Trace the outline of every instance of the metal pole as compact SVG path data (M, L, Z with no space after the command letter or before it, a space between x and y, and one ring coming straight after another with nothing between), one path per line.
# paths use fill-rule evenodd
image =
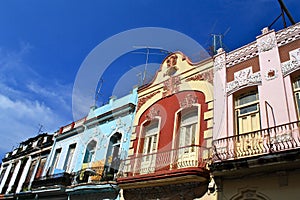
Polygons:
M284 0L278 0L279 3L281 7L287 15L289 19L292 24L292 25L296 24L293 18L289 12L283 1Z

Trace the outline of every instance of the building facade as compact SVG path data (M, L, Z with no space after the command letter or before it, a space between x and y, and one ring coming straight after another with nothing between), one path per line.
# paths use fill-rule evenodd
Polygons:
M137 89L134 89L130 95L117 99L113 97L110 99L109 103L98 108L93 106L87 116L66 126L60 128L55 134L55 139L52 151L46 164L42 177L34 182L34 192L39 199L119 199L120 190L115 181L117 173L119 169L120 161L126 158L130 143L131 132L137 99Z
M7 153L5 157L2 162L0 173L0 199L21 199L34 198L34 195L32 193L32 185L33 181L41 176L48 156L51 150L53 142L53 136L45 133L44 134L40 134L23 142L15 149L11 152Z
M216 186L218 199L260 199L300 199L297 189L300 183L300 170L299 150L300 144L299 135L300 97L299 93L300 73L300 23L277 32L264 28L261 35L257 36L256 41L226 54L221 48L214 58L214 99L214 113L213 142L214 153L211 168Z
M138 89L138 104L133 126L133 132L131 138L129 154L127 159L121 163L121 169L117 182L123 190L124 199L187 199L192 199L203 196L206 193L209 182L210 176L207 166L207 161L210 155L210 149L212 141L212 135L213 84L212 58L199 63L193 64L184 54L177 52L166 57L152 82Z

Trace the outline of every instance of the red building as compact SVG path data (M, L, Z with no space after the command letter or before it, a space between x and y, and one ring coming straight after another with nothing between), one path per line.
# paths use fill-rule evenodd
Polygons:
M128 159L122 162L121 166L123 169L117 181L123 192L125 199L192 199L203 196L206 193L210 178L209 171L207 167L207 161L210 155L210 149L212 140L213 94L213 73L212 69L213 63L211 58L194 65L183 53L175 53L168 56L163 62L155 77L151 83L138 89L138 105L135 118Z

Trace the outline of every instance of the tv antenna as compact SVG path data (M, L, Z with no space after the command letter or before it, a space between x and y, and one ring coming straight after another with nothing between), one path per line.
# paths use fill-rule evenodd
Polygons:
M38 131L37 135L38 133L38 135L43 132L43 125L41 124L37 125L39 126Z
M102 96L101 90L103 85L104 80L103 80L102 76L99 81L98 87L95 95L95 100L94 105L96 106L98 100L100 96Z
M278 0L279 4L280 4L281 12L279 16L267 27L270 29L271 29L271 27L275 24L273 23L277 22L280 17L282 17L284 29L285 28L287 27L285 16L285 14L286 14L291 24L294 25L295 23L295 22L292 16L287 8L284 3L283 0Z
M227 49L223 42L223 40L225 36L230 30L231 27L228 27L226 31L222 34L211 34L212 38L212 45L210 51L211 51L211 55L213 55L217 54L217 50L220 48Z
M146 46L133 46L133 48L138 49L146 49L146 52L133 52L131 53L140 54L145 54L146 56L145 65L143 73L138 75L139 76L141 76L141 85L144 85L146 81L147 70L149 59L149 55L162 55L171 53L169 51L165 51L162 47ZM151 53L150 50L150 49L157 49L161 50L159 51L164 53Z

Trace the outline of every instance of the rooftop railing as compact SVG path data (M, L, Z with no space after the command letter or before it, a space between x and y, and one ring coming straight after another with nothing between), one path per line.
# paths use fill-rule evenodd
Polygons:
M239 159L241 158L250 157L272 153L281 152L299 148L300 146L299 127L300 121L298 121L269 128L247 133L237 135L216 140L213 141L213 162L219 162L225 160Z

